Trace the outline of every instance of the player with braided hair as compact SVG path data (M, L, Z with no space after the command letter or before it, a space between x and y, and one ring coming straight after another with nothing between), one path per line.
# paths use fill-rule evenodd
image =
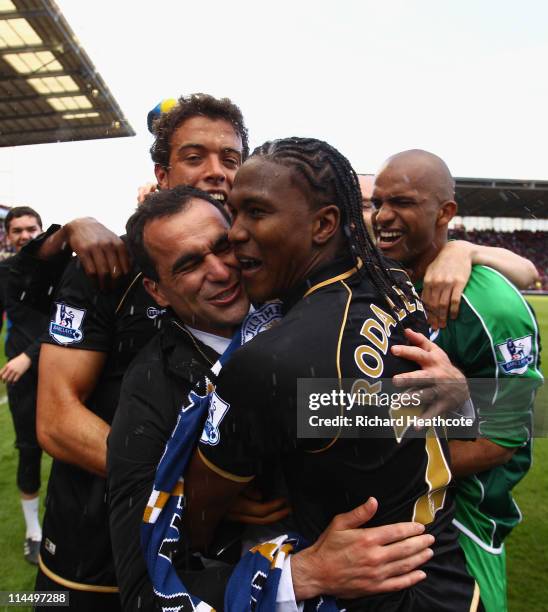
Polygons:
M273 467L282 470L298 531L309 541L315 541L333 517L372 495L379 500L379 510L374 520L376 525L413 519L422 522L435 537L434 556L423 566L427 579L409 589L341 602L349 610L477 611L479 595L468 573L452 525L453 501L447 488L452 478L447 463L447 444L432 433L426 440L386 430L370 431L367 439L345 437L341 422L329 430L330 436L301 436L297 421L310 407L298 403L297 380L332 379L333 389L343 389L343 379L382 390L383 380L409 371L411 364L391 351L392 345L408 343L401 327L427 331L423 308L402 271L392 268L374 250L361 218L361 200L357 178L347 160L329 144L313 139L290 138L262 145L239 170L229 200L234 222L228 234L242 267L242 277L251 300L258 302L281 298L284 318L236 351L220 373L204 433L185 479L188 536L195 546L204 547L234 496L249 482L262 482L267 494L273 492L271 476ZM297 563L292 569L294 583L310 598L322 592L312 583L301 584ZM445 355L424 338L423 343L434 362L439 360L455 376ZM389 416L389 410L378 406L367 406L381 418Z
M362 273L366 271L381 294L394 300L400 307L404 306L400 295L396 291L394 287L398 282L381 257L379 252L374 245L364 223L362 195L358 177L347 159L328 143L310 138L299 138L295 137L266 143L254 150L253 156L257 155L284 165L295 168L308 183L309 187L317 194L321 194L317 205L333 202L339 207L341 214L341 223L348 240L348 246L356 266Z

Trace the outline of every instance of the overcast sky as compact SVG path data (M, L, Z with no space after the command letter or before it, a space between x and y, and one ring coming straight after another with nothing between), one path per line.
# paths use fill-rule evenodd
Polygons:
M0 201L12 205L27 203L42 212L46 223L66 221L77 216L92 215L119 232L135 205L137 186L154 178L148 152L152 137L146 129L146 114L160 99L200 91L231 98L241 107L249 127L252 146L272 138L296 135L323 138L340 149L360 172L373 172L388 155L414 146L431 150L445 159L455 176L505 178L548 179L548 3L541 0L383 0L279 0L272 2L247 0L187 2L182 0L95 0L91 2L57 0L63 13L137 133L137 137L0 149Z

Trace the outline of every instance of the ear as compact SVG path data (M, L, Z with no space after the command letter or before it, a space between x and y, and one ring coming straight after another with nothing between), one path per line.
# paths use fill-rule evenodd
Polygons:
M155 164L154 171L158 184L160 189L169 189L169 170L159 164Z
M448 225L452 218L456 215L457 211L457 204L453 201L447 201L441 205L438 212L438 216L436 224L439 226L444 225Z
M340 211L336 205L327 205L318 210L315 214L314 217L312 233L312 240L315 245L324 245L337 233L340 225Z
M143 281L143 285L145 289L152 297L160 307L166 307L170 305L168 300L165 297L162 291L157 282L149 278L144 277Z

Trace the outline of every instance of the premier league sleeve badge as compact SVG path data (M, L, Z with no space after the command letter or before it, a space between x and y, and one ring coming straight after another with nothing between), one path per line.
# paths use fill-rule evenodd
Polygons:
M49 334L58 344L65 345L82 342L83 337L83 333L81 329L86 310L78 308L62 303L56 303L56 311L54 320L51 321L49 327Z
M530 364L533 362L532 349L532 338L531 335L516 339L509 338L503 343L496 346L503 358L503 363L499 362L499 366L505 374L521 374L525 373Z

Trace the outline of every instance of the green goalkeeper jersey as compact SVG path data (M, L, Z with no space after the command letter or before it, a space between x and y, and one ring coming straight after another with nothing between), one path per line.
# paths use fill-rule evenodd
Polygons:
M526 473L531 463L531 422L535 388L543 381L539 367L539 331L533 312L520 293L503 275L486 266L474 266L461 302L458 319L448 321L447 327L431 337L450 357L453 362L469 378L486 380L473 382L472 398L479 416L481 435L502 446L516 448L514 455L506 464L460 479L457 488L455 525L481 547L493 553L501 552L503 539L521 519L521 513L511 494L512 489Z

